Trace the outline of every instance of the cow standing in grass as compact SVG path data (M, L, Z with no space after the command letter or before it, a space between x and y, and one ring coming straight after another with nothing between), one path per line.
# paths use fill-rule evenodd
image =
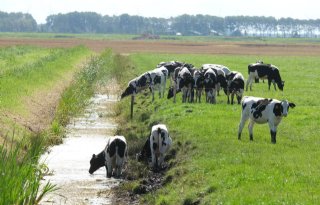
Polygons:
M203 70L195 70L193 74L194 86L193 86L196 92L195 93L195 102L197 102L201 103L201 98L202 92L204 88L204 83L205 77L204 79L204 74Z
M106 146L104 150L102 151L97 155L93 154L92 159L91 157L90 164L89 173L92 174L97 170L103 166L106 166L107 176L109 178L113 175L117 177L120 177L122 169L124 163L125 153L127 152L127 148L126 139L122 136L114 136L109 138Z
M168 70L168 75L170 78L170 85L171 87L173 83L172 81L174 72L176 68L181 67L185 64L183 62L175 61L171 61L169 62L162 62L157 65L157 68L164 67Z
M205 72L204 77L204 85L206 97L206 102L208 103L215 104L216 102L216 90L217 78L215 72L211 69L209 69Z
M204 64L202 65L202 69L205 73L208 69L212 69L215 72L217 80L216 89L218 97L220 95L219 92L221 88L221 87L225 90L227 88L227 84L226 75L228 75L230 72L229 68L228 68L225 66L217 64Z
M160 67L148 72L151 78L150 87L150 89L152 93L152 101L154 101L154 94L155 90L158 90L159 92L159 98L163 98L164 97L164 93L166 88L166 81L168 77L168 70L164 67Z
M276 89L276 83L278 87L282 92L284 85L284 81L282 81L279 70L276 66L270 64L256 63L254 64L252 64L248 65L248 70L249 76L246 85L246 91L248 90L248 86L250 86L250 90L252 90L252 84L254 80L258 78L261 79L268 79L268 89L270 90L271 83L273 83L275 91Z
M238 134L238 139L240 140L242 131L246 121L250 119L249 125L248 125L250 140L253 140L253 127L255 123L261 124L268 123L270 128L271 140L272 143L276 143L276 138L277 128L283 117L287 117L290 106L292 108L296 107L294 103L288 102L288 100L284 100L280 101L275 99L260 98L256 97L247 96L242 99L242 109L241 120L239 125Z
M181 90L182 94L182 102L184 103L188 101L189 102L191 102L193 97L193 91L194 81L192 73L194 72L194 68L182 67L178 67L180 68L176 68L173 77L174 77L173 82L174 80L173 87L170 87L167 98L169 99L173 97L174 99L174 104L176 101L176 93L180 92Z
M230 104L230 100L229 97L231 93L231 104L233 104L234 100L234 95L236 95L238 103L239 105L240 103L243 95L244 89L244 78L242 74L236 71L233 71L229 73L226 78L227 78L227 88L224 90L227 96L227 103Z

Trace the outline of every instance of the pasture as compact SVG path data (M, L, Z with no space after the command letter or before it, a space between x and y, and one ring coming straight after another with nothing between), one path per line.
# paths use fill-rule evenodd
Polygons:
M317 99L319 95L320 61L317 57L307 56L288 56L284 53L278 56L256 55L211 55L141 53L128 56L135 66L133 73L137 74L154 68L161 61L177 60L191 63L198 67L205 63L214 63L226 65L232 70L240 71L247 80L248 75L247 68L248 64L260 59L267 63L271 63L279 67L282 79L285 80L284 92L275 91L272 86L270 92L266 83L253 84L253 91L247 91L243 95L280 99L287 99L297 105L294 109L290 109L288 117L283 119L278 128L277 144L271 144L269 128L267 124L254 126L254 142L249 141L247 123L243 131L241 142L237 138L237 133L241 110L241 105L228 105L226 96L222 93L218 98L216 105L202 103L198 104L181 103L181 95L178 94L176 105L170 100L158 98L151 104L151 94L138 94L134 110L134 120L121 127L119 132L126 136L130 148L130 139L143 141L148 135L150 126L155 122L161 122L167 125L173 141L173 147L177 152L175 160L168 162L174 166L164 176L166 183L161 189L143 196L143 201L149 204L294 204L315 204L320 200L319 147L320 140L319 117L317 113L319 106ZM123 115L129 122L129 98L122 102ZM124 187L130 190L138 189L139 185L134 182Z
M185 61L198 67L205 63L224 64L232 70L240 71L247 79L247 65L258 60L278 66L285 84L283 92L272 90L268 91L267 83L253 84L253 91L244 92L248 95L289 100L296 104L295 109L290 109L288 117L283 119L278 128L277 144L271 144L268 125L254 125L254 142L249 141L247 123L242 133L242 140L238 141L237 136L238 124L240 120L241 106L227 104L227 98L222 91L215 104L182 104L180 93L175 104L171 100L161 99L156 95L152 104L150 92L141 93L137 96L134 108L134 119L130 121L130 98L123 99L115 111L120 125L117 132L127 137L130 156L129 166L134 168L129 173L135 180L125 182L121 188L136 193L143 182L142 177L149 169L134 160L133 156L150 133L151 126L156 122L167 124L173 143L171 158L168 162L170 169L164 174L162 187L141 196L141 203L154 204L317 204L320 199L319 148L319 139L320 131L317 99L319 95L320 61L318 57L320 48L317 40L295 39L252 39L205 39L183 38L171 41L133 41L126 37L122 40L102 36L96 38L76 36L65 37L55 34L51 36L37 36L37 40L30 36L17 36L13 38L1 37L0 46L28 44L33 46L1 48L0 53L0 117L2 135L10 135L12 128L17 133L17 128L12 125L28 128L38 128L39 120L34 114L46 112L44 116L51 116L44 124L49 125L54 116L48 135L50 141L53 135L63 135L62 127L68 122L68 115L79 111L95 88L91 86L96 82L96 78L116 78L121 87L125 87L129 80L148 70L154 69L159 62L174 60ZM3 160L9 155L14 156L5 163L2 159L1 170L5 170L12 166L20 167L32 176L30 181L34 180L34 166L43 147L42 142L35 143L34 153L31 153L32 167L16 166L15 161L18 152L9 153L1 147L0 153ZM27 178L21 175L21 179L14 176L21 171L17 168L13 175L6 175L0 183L0 190L8 190L1 196L7 196L16 185L24 183ZM103 51L106 47L125 55L114 55L109 52L104 53L98 58L92 58L81 74L86 77L73 78L81 63L95 51ZM70 87L62 93L61 102L57 100L59 96L48 95L57 89ZM12 201L18 203L19 189L12 196ZM31 187L31 196L33 201L38 191ZM80 44L87 46L73 47ZM103 72L99 71L100 67L104 68ZM47 187L49 191L55 187ZM12 183L8 189L8 182ZM17 179L14 183L11 178ZM46 104L52 100L56 101ZM48 109L37 109L44 107Z

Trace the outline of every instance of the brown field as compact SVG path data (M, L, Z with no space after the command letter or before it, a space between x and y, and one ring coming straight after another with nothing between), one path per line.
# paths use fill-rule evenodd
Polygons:
M279 55L294 56L318 56L320 53L320 44L261 44L242 42L197 42L159 41L154 40L150 41L134 40L99 40L79 39L75 38L69 39L36 39L20 38L0 38L0 47L15 45L33 45L47 47L72 47L78 45L84 45L97 52L100 52L107 48L111 48L118 53L127 54L141 52L164 53L176 53L183 54L187 53L198 54L211 54L257 55L268 55L275 56Z

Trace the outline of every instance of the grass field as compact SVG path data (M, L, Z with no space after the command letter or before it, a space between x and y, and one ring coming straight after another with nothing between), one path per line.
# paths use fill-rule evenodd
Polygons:
M237 131L240 118L241 106L237 105L228 105L224 94L218 97L217 105L202 104L182 104L179 97L175 105L172 100L162 99L157 99L151 104L151 95L139 95L136 102L133 121L121 128L124 135L143 142L148 135L151 124L155 122L161 122L167 124L173 140L173 149L178 150L174 165L167 173L165 178L173 180L156 192L145 195L142 201L148 204L218 204L317 204L320 199L320 185L319 139L320 133L318 109L319 105L317 99L320 93L320 87L318 83L320 79L320 60L316 57L261 56L205 55L183 55L147 54L132 54L130 58L135 64L135 74L152 69L161 61L178 60L191 63L198 67L204 63L214 63L226 65L232 70L240 71L247 78L247 65L261 58L266 63L271 63L279 67L285 86L283 92L272 90L268 91L267 83L253 84L253 91L244 92L246 95L280 99L287 99L295 103L296 107L290 110L289 114L278 127L277 144L271 144L268 124L254 126L254 142L249 141L247 126L243 130L241 142L237 140ZM126 112L124 115L129 122L129 98L122 103ZM133 182L129 188L134 189L137 184Z

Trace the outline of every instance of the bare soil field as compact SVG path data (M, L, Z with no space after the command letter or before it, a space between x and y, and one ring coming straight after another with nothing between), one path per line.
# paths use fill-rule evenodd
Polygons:
M15 45L31 45L47 47L72 47L78 45L84 45L97 52L100 52L107 48L111 48L118 53L127 54L141 52L164 53L174 53L185 54L189 53L196 54L202 54L247 55L268 55L275 56L279 55L292 56L318 56L320 53L320 44L266 44L262 44L243 42L197 42L165 41L149 40L151 41L135 40L97 40L73 38L65 39L49 39L7 38L0 38L0 47Z

